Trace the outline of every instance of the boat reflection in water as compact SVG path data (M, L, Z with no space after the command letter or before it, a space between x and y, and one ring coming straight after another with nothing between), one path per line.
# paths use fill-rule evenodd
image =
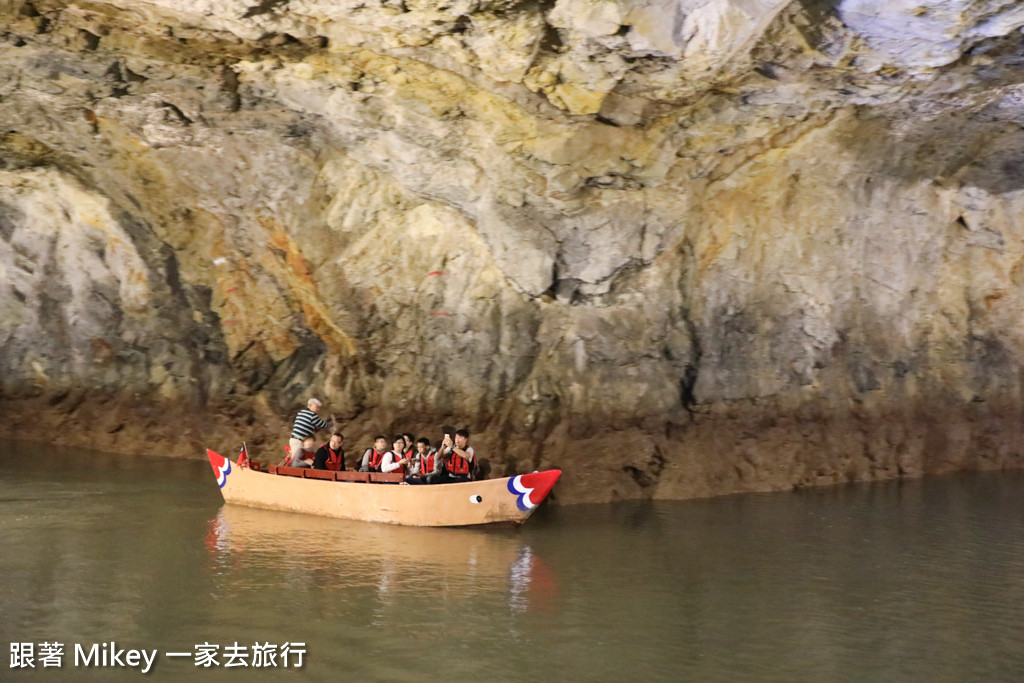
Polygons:
M505 592L511 609L518 611L549 607L558 596L557 582L550 568L516 530L485 530L405 527L283 512L226 504L209 522L205 542L212 569L227 578L244 576L248 587L316 588L327 591L374 587L382 601L391 601L405 593L470 599Z

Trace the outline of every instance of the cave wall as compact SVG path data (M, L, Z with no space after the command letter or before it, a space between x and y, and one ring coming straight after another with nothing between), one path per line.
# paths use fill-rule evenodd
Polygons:
M685 497L1021 465L1021 295L1024 88L1020 61L1024 12L1018 3L731 0L500 2L239 2L226 0L78 2L0 1L0 409L7 434L130 452L198 455L206 445L228 452L243 438L275 461L292 412L311 393L324 398L354 443L399 427L430 435L442 421L468 425L495 473L561 466L560 501Z

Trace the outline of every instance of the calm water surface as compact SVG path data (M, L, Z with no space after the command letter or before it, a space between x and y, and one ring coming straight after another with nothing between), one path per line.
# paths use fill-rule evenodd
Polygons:
M115 641L118 647L160 650L150 680L471 680L914 681L1021 680L1024 676L1024 474L965 475L906 484L887 484L676 503L542 508L520 531L420 530L223 506L207 463L116 456L0 442L0 646L7 653L12 642L62 642L66 649L62 669L11 670L8 653L0 663L0 680L127 680L141 677L137 670L75 667L72 646ZM166 658L164 652L191 652L198 643L251 645L305 642L304 669L197 669L191 659Z

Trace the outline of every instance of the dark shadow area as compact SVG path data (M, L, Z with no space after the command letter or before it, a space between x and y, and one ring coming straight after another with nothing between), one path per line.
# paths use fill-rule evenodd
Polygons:
M1012 87L1024 82L1024 36L1015 35L982 41L966 52L960 62L950 66L929 85L899 103L860 111L858 129L852 132L849 146L865 159L878 159L882 173L909 181L930 179L938 183L978 187L995 196L1024 188L1024 100Z

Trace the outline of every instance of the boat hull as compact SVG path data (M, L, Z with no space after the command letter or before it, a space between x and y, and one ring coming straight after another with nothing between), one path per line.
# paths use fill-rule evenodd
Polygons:
M548 493L561 474L558 469L512 477L451 484L421 485L379 484L334 481L277 475L242 467L211 450L206 451L225 502L249 506L348 519L423 527L445 527L502 524L520 524L525 522Z

